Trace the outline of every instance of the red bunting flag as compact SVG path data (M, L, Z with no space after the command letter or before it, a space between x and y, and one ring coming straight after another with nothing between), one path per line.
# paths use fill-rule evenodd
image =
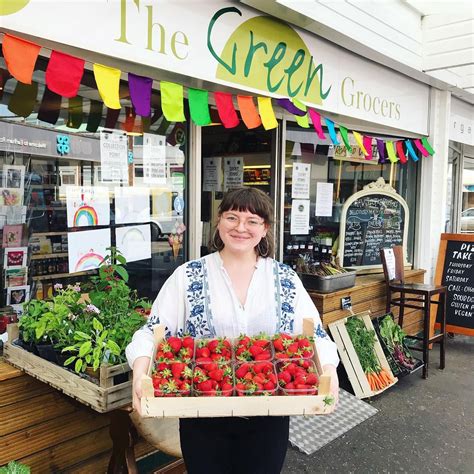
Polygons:
M7 67L11 75L20 82L27 84L31 84L35 64L41 48L41 46L25 40L8 34L4 34L2 47L3 53Z
M220 92L214 92L215 100L219 116L225 128L233 128L237 126L240 122L234 107L232 96L230 93Z
M46 83L49 89L58 94L64 97L70 98L76 96L78 91L83 74L85 61L82 59L78 58L53 50L46 70Z
M403 164L407 163L408 159L403 149L403 140L398 140L400 141L396 141L396 147L397 153L400 159L400 162Z
M321 118L320 114L313 109L309 108L308 112L311 118L312 122L317 134L320 139L324 139L326 138L322 128L321 122Z

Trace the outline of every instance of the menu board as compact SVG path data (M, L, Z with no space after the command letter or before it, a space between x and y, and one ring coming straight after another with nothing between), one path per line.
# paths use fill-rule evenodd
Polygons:
M435 278L435 283L445 285L447 290L446 309L447 332L466 334L474 336L474 234L442 234Z
M342 211L339 258L344 267L368 267L381 265L380 249L400 245L405 246L408 226L408 209L404 200L391 188L387 191L377 189L365 189L355 194L345 203Z

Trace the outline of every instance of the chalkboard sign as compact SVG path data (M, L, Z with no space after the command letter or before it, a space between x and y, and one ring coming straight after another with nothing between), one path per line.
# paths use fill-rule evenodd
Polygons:
M365 186L363 190L350 197L343 206L341 223L339 259L344 267L351 267L368 268L381 266L380 248L401 245L405 248L408 225L408 208L406 202L396 192L392 187L384 182L383 178L379 178L375 183Z
M435 284L441 284L447 287L446 311L447 331L474 336L474 234L442 234L435 277Z

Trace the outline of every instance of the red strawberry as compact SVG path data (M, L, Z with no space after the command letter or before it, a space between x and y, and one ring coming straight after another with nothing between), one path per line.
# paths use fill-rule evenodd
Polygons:
M170 337L167 341L172 350L175 354L178 353L182 346L182 342L180 338L176 337Z
M209 371L208 374L210 378L216 381L221 381L224 373L222 369L214 369L216 370Z
M202 391L203 392L209 392L213 389L213 385L211 380L207 380L198 384L198 390Z
M263 352L264 352L264 349L260 346L256 344L250 346L249 351L253 357L254 357Z
M174 378L180 378L184 369L186 366L186 364L184 363L177 362L171 364L171 370Z
M191 350L192 352L194 349L194 339L190 336L185 336L182 340L182 346Z

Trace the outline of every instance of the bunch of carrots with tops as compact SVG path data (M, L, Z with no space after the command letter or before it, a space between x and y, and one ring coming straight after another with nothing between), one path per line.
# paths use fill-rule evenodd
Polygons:
M346 323L346 328L350 337L362 367L366 375L370 387L372 391L376 391L381 390L392 384L395 380L391 374L381 367L375 352L374 347L376 340L375 331L367 329L363 321L356 317L350 317Z

